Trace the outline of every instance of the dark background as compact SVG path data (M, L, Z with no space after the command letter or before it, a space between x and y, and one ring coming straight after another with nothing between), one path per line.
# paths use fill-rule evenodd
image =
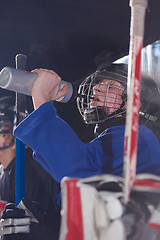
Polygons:
M71 82L83 79L88 74L95 70L98 65L104 60L110 62L128 54L129 44L130 18L130 9L128 0L31 0L6 0L0 3L0 70L5 66L15 67L15 55L21 53L28 55L27 70L43 67L55 70L64 80ZM82 121L76 109L76 103L60 104L56 104L59 115L67 121L79 135L82 140L87 141L92 138L91 131L91 127L86 127ZM159 25L160 19L160 0L149 0L146 18L144 41L144 46L155 41L160 39L160 29Z

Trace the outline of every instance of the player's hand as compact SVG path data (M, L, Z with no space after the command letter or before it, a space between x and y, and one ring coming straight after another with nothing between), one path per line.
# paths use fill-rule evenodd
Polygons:
M41 240L48 239L46 240L50 240L54 239L57 240L59 239L58 232L54 231L55 230L50 228L52 227L47 226L46 216L41 206L38 202L32 201L28 199L24 198L24 200L23 198L17 207L16 205L12 203L8 203L5 207L5 208L1 215L1 226L0 230L1 240L34 240L36 239Z
M36 109L44 103L49 101L52 100L56 101L58 99L66 95L67 91L68 85L64 85L61 90L60 87L61 78L58 74L51 70L43 69L36 69L31 72L37 73L38 75L37 79L36 79L32 88L32 96L35 109Z

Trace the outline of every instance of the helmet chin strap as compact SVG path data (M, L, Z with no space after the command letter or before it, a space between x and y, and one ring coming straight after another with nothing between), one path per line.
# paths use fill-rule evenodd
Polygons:
M9 148L14 145L15 141L14 137L13 137L9 145L4 147L0 147L0 150L4 150Z
M111 119L109 118L117 117L119 115L124 113L125 111L123 108L125 104L125 101L123 101L119 109L115 111L109 115L108 116L106 120Z
M99 106L98 106L95 108L86 109L84 112L83 117L84 120L86 124L97 124L102 123L112 118L112 119L120 115L124 116L125 111L123 107L125 106L125 102L124 99L119 109L115 111L108 115L107 114L103 107Z

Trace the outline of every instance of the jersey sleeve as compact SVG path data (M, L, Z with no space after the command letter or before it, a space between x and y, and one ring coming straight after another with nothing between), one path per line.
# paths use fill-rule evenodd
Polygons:
M60 118L58 116L55 109L52 104L48 102L44 104L39 108L31 114L15 129L14 134L17 137L27 145L34 151L34 157L42 166L46 170L54 177L56 181L60 182L64 176L75 177L85 177L101 173L102 163L103 154L100 141L93 141L87 144L83 143L77 136L70 126Z

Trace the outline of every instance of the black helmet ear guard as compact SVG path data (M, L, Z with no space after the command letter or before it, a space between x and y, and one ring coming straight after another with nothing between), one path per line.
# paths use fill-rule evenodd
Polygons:
M77 105L80 113L86 124L98 124L103 122L109 119L120 116L122 117L126 117L126 112L127 90L127 80L128 64L111 64L111 65L103 69L97 71L86 78L80 85L78 90ZM93 98L93 89L96 84L101 85L103 79L111 80L112 81L116 81L120 83L124 89L121 95L122 104L117 110L116 106L111 114L107 114L107 110L103 107L97 106L93 108L90 103ZM141 96L140 94L141 105L139 113L140 116L150 121L156 121L160 114L160 95L159 90L156 84L153 79L142 72L141 77Z

